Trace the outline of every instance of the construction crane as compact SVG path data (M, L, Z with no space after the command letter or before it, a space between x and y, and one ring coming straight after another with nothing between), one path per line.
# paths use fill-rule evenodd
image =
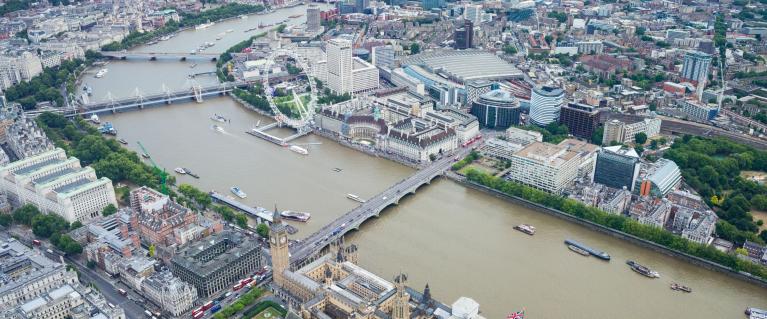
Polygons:
M142 156L150 160L153 166L154 172L156 175L160 176L161 182L161 193L167 195L168 191L166 183L167 178L167 174L164 169L161 169L151 157L146 149L140 141L137 141L137 144L141 149L143 153Z

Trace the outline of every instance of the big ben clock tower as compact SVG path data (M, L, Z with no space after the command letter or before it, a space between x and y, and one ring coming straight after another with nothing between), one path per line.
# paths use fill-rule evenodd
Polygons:
M269 234L270 240L270 249L272 265L272 275L275 283L280 287L284 287L285 280L283 272L289 268L290 263L289 258L288 235L287 228L282 224L281 217L276 205L273 214L273 219Z

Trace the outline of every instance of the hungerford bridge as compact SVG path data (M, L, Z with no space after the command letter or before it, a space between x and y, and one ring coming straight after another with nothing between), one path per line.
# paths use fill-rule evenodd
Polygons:
M203 87L195 82L188 88L175 91L171 91L163 85L163 92L149 95L143 95L137 90L135 96L119 99L113 99L110 93L106 100L101 102L81 104L73 108L62 108L59 112L68 117L81 116L85 116L93 114L114 113L122 112L137 109L142 109L149 106L171 104L175 102L183 102L194 101L201 103L204 97L224 95L227 94L236 88L247 87L247 82L227 82ZM44 112L43 111L26 112L29 116Z

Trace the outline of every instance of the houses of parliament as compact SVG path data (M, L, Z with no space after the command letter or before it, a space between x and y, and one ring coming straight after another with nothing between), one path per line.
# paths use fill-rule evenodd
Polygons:
M392 283L358 266L357 249L356 245L345 245L342 239L330 246L331 252L298 269L290 269L287 227L282 224L279 213L275 213L273 222L270 229L270 247L273 270L273 280L272 287L276 295L286 301L293 313L304 319L344 319L348 318L373 319L484 319L479 313L479 304L469 298L461 297L449 307L433 299L428 284L421 293L407 286L407 275L403 273L394 276Z

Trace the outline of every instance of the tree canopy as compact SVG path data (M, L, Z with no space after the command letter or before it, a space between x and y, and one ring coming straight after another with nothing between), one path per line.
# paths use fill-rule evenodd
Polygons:
M741 172L745 170L756 171L767 171L767 152L758 150L723 138L711 139L686 135L681 139L677 139L668 151L664 152L664 157L673 160L680 168L686 183L696 190L715 210L721 220L717 228L717 235L740 244L746 239L754 241L767 241L767 232L762 231L760 235L761 240L756 236L759 229L749 211L756 206L763 207L763 196L757 196L767 194L767 186L763 185L742 177ZM710 200L715 195L720 200L715 203Z

